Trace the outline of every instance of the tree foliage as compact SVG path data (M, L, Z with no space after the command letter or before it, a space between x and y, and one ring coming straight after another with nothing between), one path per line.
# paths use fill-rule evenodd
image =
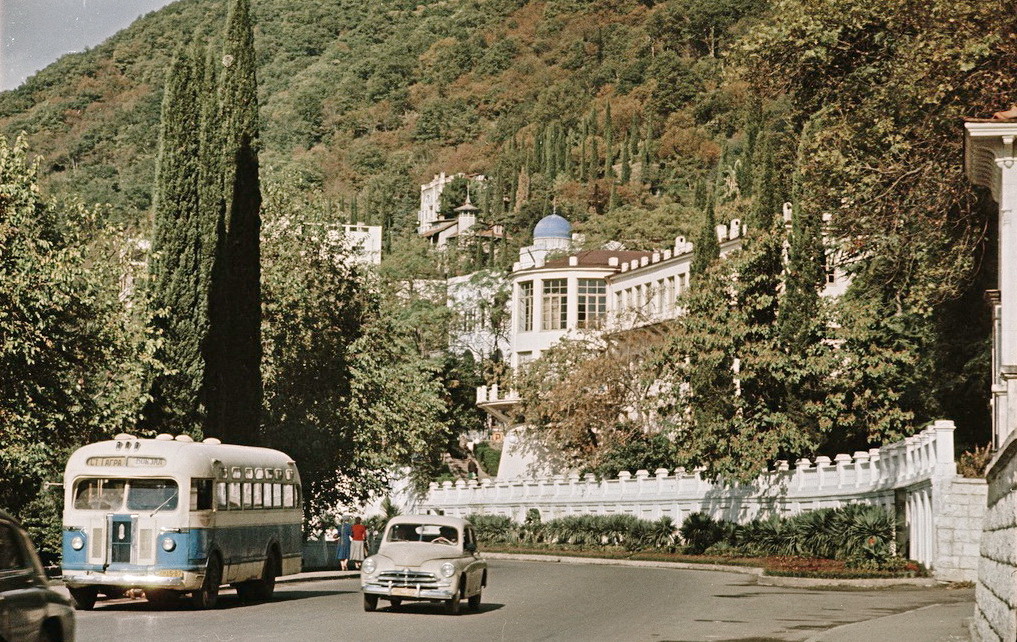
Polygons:
M521 414L526 423L537 428L536 436L562 457L560 463L597 468L604 457L614 457L632 441L641 439L644 433L656 427L656 413L663 369L659 355L664 343L663 336L653 329L643 329L618 336L563 339L518 373L514 383L521 400Z
M124 239L118 231L104 224L102 212L78 206L57 210L39 195L35 166L27 161L28 149L21 139L12 146L0 136L0 507L24 518L41 549L49 555L59 550L59 503L42 489L43 482L59 480L64 460L76 446L129 429L137 411L136 402L140 394L140 364L151 355L151 346L119 299Z

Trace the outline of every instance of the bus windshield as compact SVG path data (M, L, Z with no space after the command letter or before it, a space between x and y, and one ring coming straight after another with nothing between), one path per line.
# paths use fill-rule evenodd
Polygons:
M178 485L173 479L114 479L94 478L81 480L77 484L75 491L74 507L78 509L91 510L115 510L123 508L126 498L126 509L131 510L174 510L178 505Z

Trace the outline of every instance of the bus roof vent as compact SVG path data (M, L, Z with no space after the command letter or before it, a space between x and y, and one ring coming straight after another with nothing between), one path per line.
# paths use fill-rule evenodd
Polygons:
M176 435L175 440L181 442L194 442L193 438L188 435L184 434L179 434L181 435Z
M134 435L132 435L125 433L121 433L116 435L113 439L119 441L137 439Z
M173 436L169 434L163 433L162 434L158 434L155 438L157 440L164 441L168 441L173 440Z
M222 443L220 439L212 437L208 437L208 438L203 439L202 443L216 445L218 445Z

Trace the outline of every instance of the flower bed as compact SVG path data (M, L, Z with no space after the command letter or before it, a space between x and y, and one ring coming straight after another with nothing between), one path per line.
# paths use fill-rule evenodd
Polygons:
M605 547L598 550L582 549L559 546L485 546L484 551L499 553L547 555L549 556L564 555L572 557L645 561L675 562L695 564L758 567L763 569L765 575L791 577L834 579L884 579L927 577L927 572L919 563L905 559L898 570L877 570L849 568L844 560L787 556L751 557L682 554L661 550L630 553L619 547Z

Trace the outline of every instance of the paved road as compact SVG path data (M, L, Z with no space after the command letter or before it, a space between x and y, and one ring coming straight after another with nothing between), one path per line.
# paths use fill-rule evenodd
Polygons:
M947 622L944 627L916 636L903 613L932 605L944 605L919 613L970 612L973 595L972 589L814 590L757 586L751 577L735 573L643 568L591 566L492 560L489 584L480 613L465 612L457 617L444 615L438 605L408 602L398 612L385 608L373 613L363 613L358 581L352 578L279 583L273 603L244 606L230 590L222 594L219 607L212 611L194 611L187 607L158 610L143 600L100 602L94 612L78 612L79 640L209 641L260 640L291 642L306 640L606 640L692 641L697 640L868 640L878 630L880 639L907 639L911 642L966 639L960 622ZM900 620L901 635L888 635Z

